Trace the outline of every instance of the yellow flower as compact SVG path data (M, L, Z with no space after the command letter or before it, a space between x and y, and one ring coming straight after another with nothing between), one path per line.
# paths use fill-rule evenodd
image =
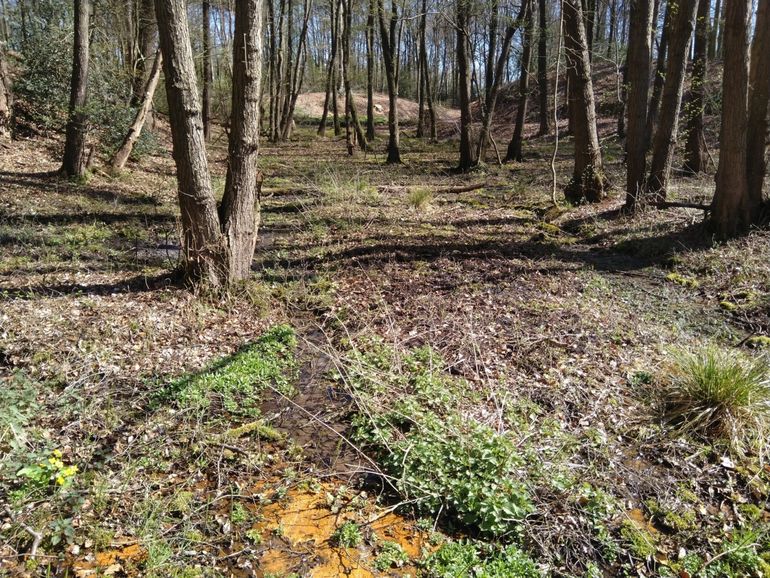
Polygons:
M64 485L66 480L65 479L63 476L60 475L56 477L56 483L61 486L63 486Z

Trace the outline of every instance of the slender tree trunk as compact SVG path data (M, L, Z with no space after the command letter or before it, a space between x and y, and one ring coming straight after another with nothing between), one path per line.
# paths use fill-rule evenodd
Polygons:
M717 39L721 29L722 29L721 16L721 0L716 0L715 3L713 23L709 36L708 55L708 60L712 62L716 59L716 55Z
M13 100L12 83L7 66L5 48L0 45L0 136L5 137L10 137L12 130L12 116Z
M229 141L228 169L223 199L219 211L221 227L229 249L229 283L249 278L257 240L260 214L260 194L262 175L257 168L257 160L259 152L260 98L262 77L263 13L263 0L240 0L235 3L235 34L233 46L233 82L231 130Z
M202 111L204 134L206 141L210 140L211 126L211 86L213 82L211 56L210 25L211 27L210 8L210 0L203 0L202 5L202 30L203 76Z
M574 120L575 165L572 179L565 191L566 200L576 203L585 200L589 202L599 202L605 195L606 179L603 168L597 130L590 62L581 4L581 0L563 0L565 39L565 50L571 94L574 98L571 112Z
M469 40L468 36L470 29L470 0L457 0L456 13L456 30L457 38L456 51L458 64L459 84L458 88L461 119L460 126L460 151L459 170L467 171L477 163L471 135L472 118L471 109L471 67L469 59Z
M130 104L133 108L141 105L144 88L146 86L148 63L154 50L157 28L155 22L153 0L140 0L137 37L137 43L139 51L134 67L132 81L132 94Z
M547 45L548 41L547 28L547 9L546 0L539 0L538 62L538 85L539 107L539 119L540 123L539 128L538 135L541 136L548 134L550 129L549 124L548 98L547 59Z
M428 65L427 38L426 40L427 30L427 22L422 22L423 34L421 38L420 58L423 71L425 100L427 105L429 121L429 132L431 142L437 142L437 121L434 103L433 87L431 82L430 69ZM423 18L427 19L427 0L423 0Z
M221 231L214 194L212 189L204 139L201 106L197 87L195 65L193 57L187 20L187 4L185 0L156 0L156 14L160 35L161 50L164 56L163 61L174 154L176 166L183 236L182 241L184 274L187 281L202 282L214 288L221 288L227 285L229 277L227 270L229 255L225 239Z
M751 0L730 0L726 4L724 47L724 62L722 123L720 135L720 161L716 179L716 189L712 207L712 223L717 237L728 238L747 230L756 220L761 205L750 197L747 169L748 89L749 72L748 67L749 54L748 50L749 20L751 9Z
M749 100L749 110L747 140L748 148L748 174L750 203L754 205L762 202L763 198L762 188L766 170L765 154L766 150L766 138L768 126L768 101L770 97L770 0L759 0L756 18L755 33L752 46Z
M524 0L526 8L524 14L524 34L522 42L522 52L520 68L519 90L515 123L513 135L507 149L506 160L521 162L523 158L522 149L523 135L529 91L529 70L531 62L531 51L534 28L534 21L532 11L532 0Z
M306 61L305 54L307 35L309 27L309 21L312 9L312 0L305 0L304 7L304 15L303 22L298 42L296 57L293 64L289 61L291 73L287 73L287 80L288 84L282 119L282 126L280 136L281 140L288 140L291 135L294 123L294 112L296 107L296 103L303 84Z
M692 175L705 172L707 159L704 129L704 111L706 92L707 57L708 45L708 28L710 17L710 0L699 0L699 4L695 32L693 69L689 102L687 108L687 136L685 158L683 169L685 173Z
M394 0L391 4L390 25L386 23L383 0L378 0L378 15L384 64L388 86L389 104L388 122L389 132L388 152L386 163L391 164L401 163L398 106L398 76L396 68L396 57L398 49L396 31L398 20L397 6Z
M343 0L342 4L343 8L343 31L342 40L343 62L343 80L346 96L346 114L349 113L350 118L346 124L349 135L351 132L350 122L353 126L353 133L362 151L367 151L367 141L359 120L356 106L354 100L350 78L350 40L352 25L352 9L351 0ZM353 146L349 146L349 155L353 156ZM351 144L353 143L348 139Z
M627 74L625 84L629 87L627 100L628 120L626 147L626 157L627 173L625 206L627 210L635 210L638 196L643 187L646 169L646 155L645 130L647 115L647 104L650 84L651 48L652 6L650 0L633 0L630 9L629 47L626 68Z
M66 129L66 137L63 161L62 171L68 178L80 178L85 175L87 161L85 150L88 116L84 108L86 106L89 62L89 30L90 0L75 0L75 23L73 64L71 80L69 107L69 117Z
M499 0L491 0L490 5L490 18L488 32L488 41L485 70L485 95L490 93L495 78L494 74L497 52L497 41L499 22L499 15L500 9L499 4Z
M719 29L717 35L717 40L716 49L715 60L718 60L722 58L723 52L726 23L727 0L724 0L721 8L719 25Z
M625 139L627 135L626 124L626 117L628 94L628 55L627 53L622 69L622 78L619 102L619 107L617 119L617 135L619 139Z
M646 149L649 150L652 144L652 139L656 124L660 107L660 103L666 76L665 72L667 60L668 43L671 32L671 25L672 11L667 2L664 18L663 28L660 39L654 76L652 92L648 109L648 114L645 132Z
M154 94L159 82L162 62L162 53L157 49L152 69L148 79L137 111L133 122L124 138L120 147L116 150L109 163L113 171L119 171L124 168L133 150L135 144L140 136L148 115L152 108Z
M647 182L644 202L656 203L665 200L667 187L678 135L679 114L682 98L688 54L688 47L694 26L698 0L680 0L677 6L677 11L671 22L669 52L658 126L654 138L650 174Z
M374 140L376 135L375 125L374 94L374 52L376 0L369 0L366 28L367 90L367 115L366 138L369 143Z
M333 83L334 79L334 70L336 65L337 45L337 21L338 21L336 4L337 6L339 0L330 0L330 21L331 25L330 38L330 54L329 63L327 69L327 78L324 105L321 119L317 133L321 137L325 136L331 96L335 87Z

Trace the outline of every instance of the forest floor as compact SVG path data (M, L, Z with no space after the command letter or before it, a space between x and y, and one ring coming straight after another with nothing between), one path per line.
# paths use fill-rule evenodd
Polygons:
M527 161L455 175L456 142L431 145L404 135L402 166L384 167L382 153L347 157L340 137L320 139L302 127L291 143L263 146L260 164L266 176L255 278L223 300L181 288L170 272L177 263L179 226L172 159L166 145L117 178L98 171L84 184L56 178L60 142L41 139L7 143L0 161L0 576L512 576L766 576L770 567L770 468L756 452L737 453L721 443L674 434L660 419L658 390L677 351L713 346L759 356L770 332L770 235L764 230L724 245L710 242L699 210L653 211L633 218L621 215L622 157L615 139L603 140L608 173L617 190L598 206L566 207L551 204L550 142L528 140ZM679 201L709 198L712 176L676 180L670 194ZM215 189L223 191L226 151L221 135L210 146ZM570 139L564 140L556 163L562 182L570 175Z

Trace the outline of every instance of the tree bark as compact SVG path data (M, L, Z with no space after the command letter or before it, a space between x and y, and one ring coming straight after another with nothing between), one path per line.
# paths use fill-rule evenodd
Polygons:
M712 207L712 225L717 236L724 239L745 231L756 221L760 206L749 194L747 167L748 89L749 72L748 68L749 54L748 50L749 20L751 9L751 0L732 0L726 3L724 42L724 63L722 124L720 134L720 161L716 179L716 189Z
M523 135L529 91L529 70L531 62L531 52L534 28L534 21L532 11L532 0L524 0L524 33L522 43L522 54L521 58L517 105L517 111L512 139L509 143L505 160L521 162L523 158L522 149Z
M656 203L665 201L669 177L678 135L679 114L682 98L688 55L688 47L694 26L698 0L680 0L671 24L669 51L665 80L661 102L660 117L654 139L650 173L644 194L644 202Z
M667 2L658 50L651 97L648 109L647 121L645 131L645 139L647 151L652 146L652 139L656 124L660 107L660 102L666 76L665 74L666 68L669 37L671 33L671 26L672 12Z
M366 138L369 143L374 140L376 135L374 103L374 46L375 24L376 0L369 0L366 27L366 48L367 70L367 115ZM428 74L426 70L424 74Z
M717 39L722 27L721 18L721 0L716 0L715 3L713 23L709 36L708 55L708 60L712 62L715 60L716 56Z
M207 142L210 139L211 127L211 86L213 82L211 55L210 28L210 0L203 0L202 5L202 35L203 79L202 104L202 113L204 132L204 137Z
M139 9L139 18L137 36L137 44L139 51L134 67L132 82L132 93L130 104L133 108L141 105L148 69L148 63L154 50L157 29L155 20L153 0L142 0Z
M338 33L338 10L337 8L338 0L330 0L329 6L330 8L330 21L331 25L330 36L330 56L327 71L327 78L324 105L321 119L317 133L321 137L325 136L329 110L330 100L332 95L332 91L337 89L334 85L334 71L336 64Z
M69 109L69 116L66 129L66 137L62 167L61 171L69 178L81 178L85 175L87 161L85 150L88 117L85 108L87 100L87 92L89 61L89 32L90 0L75 0L75 21L73 63L70 92Z
M538 135L543 136L549 133L550 127L548 105L547 52L547 44L548 40L547 29L547 13L546 0L539 0L538 62L538 85L539 109L539 128Z
M400 135L398 109L398 78L396 56L398 48L397 41L397 34L398 14L395 0L391 1L390 18L389 25L386 21L384 6L384 0L378 0L378 16L385 72L388 86L389 106L388 118L389 138L386 163L391 164L401 163L400 148Z
M343 61L343 80L346 96L346 112L350 117L347 127L348 134L351 134L350 123L353 122L353 133L362 151L367 151L367 140L360 123L354 99L350 77L350 40L352 25L352 9L351 0L342 0L343 14L343 32L342 39ZM348 137L349 147L349 155L353 155L354 144Z
M156 11L164 69L175 164L177 169L178 190L182 227L183 274L187 280L194 283L201 282L216 289L226 287L229 280L228 268L229 254L225 239L222 233L211 183L203 131L202 115L186 13L187 5L186 0L155 0Z
M424 88L425 99L428 111L430 140L435 143L438 140L437 135L437 121L434 103L433 89L430 74L430 69L428 65L427 38L427 0L423 0L423 21L421 25L423 32L421 39L420 56L423 73Z
M565 191L566 200L575 203L584 201L599 202L605 195L606 178L604 174L597 130L590 62L582 12L581 0L563 0L565 40L565 50L571 94L573 95L572 109L575 151L575 164L572 178Z
M162 64L162 53L157 50L150 76L147 81L140 103L133 122L123 140L120 146L113 155L110 161L110 166L113 171L119 171L124 168L130 156L135 144L139 138L143 129L147 117L152 108L154 94L159 81Z
M469 50L470 0L457 0L456 9L456 51L458 66L458 92L461 118L460 123L460 157L458 169L462 171L467 171L477 163L471 135L472 125L471 102L471 67L469 59Z
M749 110L747 140L748 150L748 173L750 202L755 205L763 201L763 183L766 171L766 162L765 158L768 123L768 102L770 98L770 0L759 0L756 18L755 34L753 41L750 61L751 65L749 92Z
M626 157L627 173L625 206L627 210L635 210L638 195L643 188L646 169L646 156L645 129L647 117L647 107L650 83L651 51L652 6L650 0L633 0L630 7L630 19L628 57L626 65L626 80L624 84L628 87L627 105L628 117L626 145Z
M12 115L13 101L12 82L8 70L6 59L6 55L4 47L0 45L0 136L5 137L10 137L12 130Z
M262 40L263 0L239 0L235 5L235 36L233 46L233 76L232 117L229 144L228 167L224 195L219 211L222 232L226 240L229 251L229 283L250 277L259 228L261 175L257 168L257 160L259 152L260 96L262 77Z
M696 23L693 68L690 95L687 108L687 136L685 158L683 169L686 174L694 175L705 171L706 167L707 157L704 130L704 110L706 94L707 55L708 49L708 28L710 17L710 0L700 0Z

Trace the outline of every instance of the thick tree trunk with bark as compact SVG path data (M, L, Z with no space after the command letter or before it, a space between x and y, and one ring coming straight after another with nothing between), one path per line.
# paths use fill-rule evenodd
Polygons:
M457 0L456 11L456 30L457 38L456 51L458 66L458 92L461 118L460 123L460 158L458 167L460 171L467 171L476 164L475 150L472 143L471 129L472 125L471 102L471 67L469 57L469 48L470 0Z
M704 130L704 111L706 92L706 83L708 40L708 28L710 17L710 0L699 0L699 4L696 23L693 68L690 95L687 108L687 139L683 169L686 174L694 175L706 171L707 157Z
M550 129L549 113L548 109L547 46L548 39L547 34L547 13L546 0L539 0L539 8L538 12L539 20L538 43L538 73L539 120L540 121L538 135L541 136L548 134Z
M677 5L677 10L672 19L669 35L669 52L658 125L654 139L650 173L647 183L643 202L659 203L665 200L678 134L679 113L682 99L688 54L688 47L694 27L698 0L680 0Z
M68 178L80 178L85 175L87 162L85 151L88 118L85 109L87 98L87 91L89 60L89 34L90 0L75 0L75 19L73 64L71 80L69 107L69 116L66 128L66 137L63 160L62 171Z
M211 26L210 11L210 0L203 0L202 5L202 36L203 80L202 103L202 114L204 130L204 136L207 142L210 138L211 128L211 86L213 82L211 55L210 26Z
M603 168L597 130L590 62L581 5L581 0L564 0L563 5L564 14L565 48L570 89L573 98L572 107L575 153L575 163L573 176L565 191L566 200L577 203L582 201L597 202L605 196L606 179Z
M763 199L762 189L766 170L766 138L768 126L768 101L770 97L770 0L759 0L756 18L755 36L752 43L749 100L749 112L747 142L748 150L747 154L749 187L749 195L752 203L761 203Z
M260 211L260 195L262 176L256 167L259 150L260 96L262 77L262 32L263 0L239 0L235 5L235 34L233 46L233 83L231 128L229 142L228 168L224 195L219 211L220 224L229 250L229 283L249 278L257 240Z
M748 44L751 0L730 0L726 5L724 41L724 65L722 123L720 134L720 160L716 180L716 189L712 207L712 224L717 237L725 239L745 231L756 221L760 207L759 203L750 197L747 167L748 92L749 71L748 66L749 57Z
M397 6L395 0L391 2L389 24L386 20L384 5L384 0L378 0L378 16L384 65L388 87L389 106L388 121L389 137L386 163L391 164L401 163L400 148L400 135L398 109L398 75L396 57L398 46L397 30L398 18Z
M522 43L522 53L520 67L520 74L518 90L517 109L513 135L508 147L505 160L521 162L523 158L522 149L523 135L529 92L529 70L531 62L532 43L534 28L534 21L532 11L532 0L524 0L524 10L523 19L525 28Z
M109 163L112 171L119 171L124 168L142 131L148 115L152 108L154 95L159 81L162 64L162 53L157 49L152 69L141 98L134 120L131 125L120 146L113 155Z
M627 125L626 156L627 173L625 206L627 210L634 210L638 196L643 187L646 169L646 153L645 132L649 89L650 85L651 49L652 5L650 0L632 0L630 11L629 46L626 67L626 80L624 84L628 87L627 106L628 121Z
M190 41L185 0L156 0L156 15L159 29L172 136L174 156L177 172L178 190L183 236L182 241L184 276L190 282L202 282L214 288L226 287L229 279L228 268L229 254L224 236L221 231L214 194L212 189L204 139L202 116L197 86L195 66Z

